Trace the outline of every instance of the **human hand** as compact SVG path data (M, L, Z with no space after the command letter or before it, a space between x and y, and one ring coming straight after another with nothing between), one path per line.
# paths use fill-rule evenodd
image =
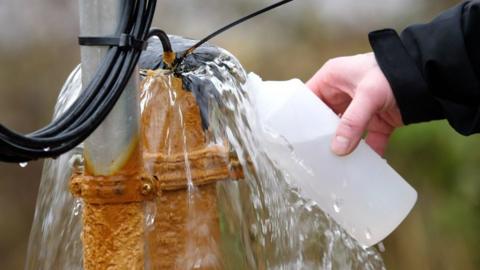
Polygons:
M384 154L388 140L394 129L403 125L400 112L395 100L391 87L378 65L373 53L367 53L353 56L331 59L307 82L307 86L330 107L333 111L341 116L340 123L337 128L336 133L331 145L331 150L336 154L342 156L351 153L357 146L363 134L367 131L366 142L380 155Z

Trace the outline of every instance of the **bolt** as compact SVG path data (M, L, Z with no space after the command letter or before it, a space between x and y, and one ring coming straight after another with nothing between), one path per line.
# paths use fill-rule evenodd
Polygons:
M142 185L141 194L145 196L150 194L152 192L152 188L151 184L147 183L145 183Z

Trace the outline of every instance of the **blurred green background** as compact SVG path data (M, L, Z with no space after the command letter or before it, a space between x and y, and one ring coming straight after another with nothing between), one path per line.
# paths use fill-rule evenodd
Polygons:
M419 192L419 200L412 213L394 233L384 242L386 249L382 254L388 269L480 269L480 255L480 140L479 136L463 137L457 134L444 121L401 128L394 134L387 152L387 159ZM412 23L427 22L438 12L462 1L432 0L298 0L280 9L234 29L211 41L233 52L248 71L253 71L267 79L281 80L296 77L306 80L329 58L369 51L367 32L388 26L400 30ZM0 0L0 122L23 132L31 131L49 122L58 91L69 73L79 61L79 49L76 43L78 32L77 1L45 0ZM16 164L0 164L0 269L19 269L23 268L41 170L42 162L32 162L25 169ZM235 18L274 1L268 0L179 0L173 1L159 0L155 25L169 32L198 39Z

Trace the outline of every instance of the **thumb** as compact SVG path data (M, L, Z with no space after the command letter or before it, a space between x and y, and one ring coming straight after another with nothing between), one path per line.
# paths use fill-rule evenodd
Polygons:
M356 148L363 134L367 127L369 122L380 107L366 94L366 91L362 91L362 89L357 89L356 93L341 119L332 142L331 147L332 152L339 156L348 155Z

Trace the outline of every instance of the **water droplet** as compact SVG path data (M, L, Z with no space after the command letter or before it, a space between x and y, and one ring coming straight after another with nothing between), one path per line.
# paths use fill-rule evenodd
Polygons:
M50 147L47 147L43 148L43 151L46 152L50 151Z
M193 267L195 269L200 269L200 268L202 264L202 260L200 259L198 259L195 263Z
M371 231L368 229L365 231L365 236L367 240L370 240L372 237Z
M156 209L156 203L154 202L147 202L145 206L145 225L147 230L153 230L155 221L157 207Z
M303 201L299 200L296 202L295 202L294 206L295 208L299 208L303 206L304 202L303 204Z
M261 230L264 235L268 233L267 232L268 229L266 224L261 224Z
M147 215L146 218L146 225L147 227L152 226L153 226L155 219L155 215L153 214L149 214L151 215Z
M78 216L79 215L81 211L83 206L82 201L82 200L77 198L77 199L74 200L73 214L74 216Z
M255 236L258 235L258 229L257 225L253 224L251 224L250 229L250 231L251 235Z
M313 201L309 201L304 205L306 206L304 206L307 211L310 212L312 211L312 206L313 208L316 204L317 203Z
M379 251L383 253L384 252L386 251L385 247L383 243L384 242L380 242L377 246Z
M20 165L19 166L23 168L24 168L29 164L26 162L22 162L18 164Z
M341 209L342 209L344 201L343 199L338 198L334 200L333 208L336 213L340 213Z

